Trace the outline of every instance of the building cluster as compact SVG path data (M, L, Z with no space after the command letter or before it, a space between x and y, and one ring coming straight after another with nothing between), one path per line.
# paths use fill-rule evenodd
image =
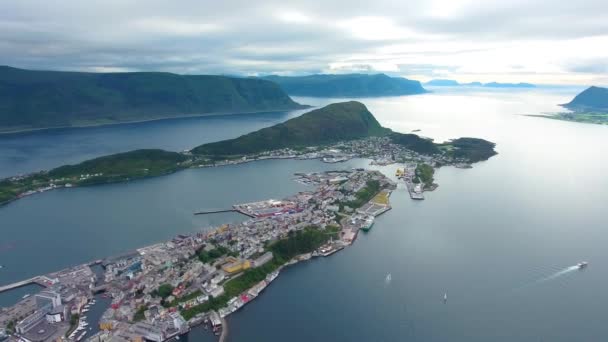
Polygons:
M382 189L394 188L395 184L380 172L359 169L350 171L335 171L297 175L299 181L316 186L314 190L302 192L281 200L271 200L235 205L234 209L247 215L251 218L237 224L223 225L213 230L190 235L179 235L171 240L142 248L130 253L100 261L104 271L98 278L86 264L44 277L48 289L35 296L35 309L16 324L14 334L25 341L48 341L67 336L69 340L79 340L84 335L72 329L82 329L82 324L69 319L74 315L83 316L96 292L112 299L98 323L101 331L86 337L92 341L131 341L138 340L163 341L186 332L194 325L206 320L217 328L222 318L237 310L260 294L278 275L280 269L267 275L264 279L242 293L228 300L227 304L216 312L205 312L186 321L181 314L184 310L199 306L223 295L226 283L248 269L260 267L273 260L273 253L266 248L270 242L287 237L291 232L315 226L321 229L332 226L340 229L339 239L330 241L316 251L296 257L290 264L316 256L327 256L353 242L359 229L370 224L362 213L343 204L357 200L357 193L365 189L371 181L377 181Z
M14 306L3 310L0 314L0 325L23 341L49 341L63 338L69 333L74 331L76 326L79 322L78 317L87 306L92 297L91 291L96 281L96 276L88 265L82 265L44 276L34 278L34 282L46 288L33 296L25 295L23 300Z

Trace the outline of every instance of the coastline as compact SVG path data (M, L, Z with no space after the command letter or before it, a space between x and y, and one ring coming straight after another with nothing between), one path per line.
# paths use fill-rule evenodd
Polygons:
M34 132L67 129L88 128L120 125L127 124L133 124L178 119L209 117L215 117L230 116L248 114L271 113L283 112L313 108L315 106L305 105L299 105L302 107L296 108L277 109L248 111L226 112L214 112L199 114L184 115L136 120L103 123L95 124L96 123L47 127L9 130L0 130L0 136Z
M281 201L288 207L278 211L276 215L267 215L266 211L274 206L277 201L267 200L250 204L254 205L252 222L265 221L273 226L269 231L257 231L257 236L265 236L272 231L272 236L279 241L292 239L283 229L294 232L305 231L312 228L301 228L283 221L307 218L309 224L321 237L328 228L336 240L326 237L314 247L292 255L287 259L282 259L282 254L269 247L270 259L252 267L266 273L263 281L254 283L249 282L247 287L241 287L238 293L229 290L231 283L240 276L249 277L248 273L249 266L236 273L225 269L225 263L235 259L231 256L223 256L218 260L221 264L211 261L202 263L196 259L205 269L210 268L222 278L216 284L226 289L226 299L232 299L222 304L219 309L204 310L197 314L188 311L203 305L199 297L171 303L172 312L176 312L183 324L178 331L166 336L165 341L188 332L193 328L204 323L211 313L218 315L222 321L220 342L227 337L228 331L225 317L240 309L258 297L272 281L276 279L283 268L318 257L327 257L353 244L363 224L358 211L352 214L352 219L342 224L332 221L332 210L327 208L320 212L314 211L314 207L307 200L300 200L300 192ZM157 270L151 270L146 267L158 267L148 262L165 253L173 253L181 255L187 260L193 260L189 252L196 251L195 255L210 243L216 246L225 245L226 241L221 236L226 233L231 235L240 230L239 226L222 225L216 229L178 236L119 255L104 258L31 278L27 280L2 286L2 291L9 290L26 282L36 282L50 290L58 287L71 286L72 282L79 284L80 297L77 311L85 314L96 293L103 292L112 299L113 307L106 310L100 321L93 323L105 326L111 322L121 322L116 331L103 331L86 338L96 338L106 334L119 334L138 324L132 320L105 317L108 312L112 315L118 307L128 305L124 300L130 292L121 286L122 279L113 277L111 268L118 263L134 261L142 267L139 274L133 279L138 283L154 288L159 285L150 285L150 280L160 276ZM387 191L390 197L390 189L395 189L396 185L380 172L360 169L356 171L347 171L349 181L353 184L368 184L372 181L378 181L381 185L372 195ZM316 185L315 189L309 193L319 201L328 198L324 189L326 182L345 171L327 171L305 175ZM103 265L105 272L105 279L100 283L92 277L91 268L95 265ZM187 273L197 269L202 273L189 279L204 279L206 273L199 267L183 265ZM258 257L243 252L239 257L257 263ZM276 264L277 269L261 267L272 259L279 259L268 264ZM187 299L198 286L187 285ZM381 205L389 208L377 214L380 215L390 209L390 201ZM342 185L333 184L334 192ZM372 196L362 207L374 200ZM247 241L243 235L237 239ZM278 218L278 214L284 215L284 218Z

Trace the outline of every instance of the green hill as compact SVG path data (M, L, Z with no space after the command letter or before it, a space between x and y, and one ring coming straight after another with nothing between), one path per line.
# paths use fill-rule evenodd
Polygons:
M303 107L295 102L275 83L261 79L203 75L181 75L157 72L111 73L92 73L24 70L0 65L0 132L42 128L104 124L217 113L237 113L259 111L273 111L293 109Z
M171 152L158 149L141 149L128 152L109 155L88 160L78 164L62 166L49 171L48 176L52 178L62 178L77 177L84 175L103 174L94 179L98 182L103 179L105 181L115 181L113 178L117 177L122 178L134 178L158 175L173 172L180 168L179 164L188 160L188 156L175 152Z
M589 111L608 112L608 88L596 87L597 86L592 86L577 95L572 101L562 106L572 110L577 111Z
M417 94L425 93L426 91L418 81L397 77L390 77L384 74L377 74L373 75L363 74L341 74L337 75L325 74L290 77L272 75L263 78L279 84L288 94L293 95L320 97L360 97L391 96Z
M383 128L362 103L354 101L331 104L312 111L282 123L250 133L234 139L205 144L197 147L191 151L196 154L220 156L248 154L290 147L300 147L321 145L339 141L387 134L390 130Z

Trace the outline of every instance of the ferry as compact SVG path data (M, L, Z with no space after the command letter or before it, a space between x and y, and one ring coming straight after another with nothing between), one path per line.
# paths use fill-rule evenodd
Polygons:
M588 262L584 261L582 262L580 262L576 265L579 270L586 268L588 266Z
M365 221L362 227L361 228L362 231L368 232L372 227L374 223L374 218L373 216L369 216L367 217L366 217Z

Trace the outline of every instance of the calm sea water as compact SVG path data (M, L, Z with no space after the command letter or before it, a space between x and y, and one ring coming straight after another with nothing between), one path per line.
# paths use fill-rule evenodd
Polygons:
M192 148L203 143L232 138L254 130L281 122L305 112L305 110L295 110L297 111L197 117L152 121L140 123L101 126L95 127L54 129L13 134L0 134L0 178L47 169L67 164L71 164L99 156L142 148L159 148L176 151Z
M355 245L329 258L319 259L287 269L259 298L229 318L231 341L599 341L608 338L608 326L603 322L608 306L603 286L608 282L608 257L605 207L608 202L608 161L608 127L521 116L561 110L555 104L567 102L577 91L453 91L441 89L431 95L363 100L383 125L402 132L421 129L420 134L442 140L464 136L482 137L496 142L499 155L468 170L441 168L435 176L440 187L423 201L413 202L401 186L392 195L393 210L380 217L369 234L361 234ZM196 209L228 206L233 203L287 195L307 188L291 180L293 172L367 165L365 160L357 160L332 166L315 161L268 161L216 169L187 170L170 176L122 184L55 191L21 200L0 209L1 244L0 249L0 284L116 253L210 225L243 219L237 215L192 216ZM197 129L172 127L184 123L165 120L159 130L176 132L175 140L190 141L181 145L196 145ZM53 143L47 132L22 136L23 143ZM563 271L582 260L591 262L585 271ZM139 130L133 127L118 141L138 140ZM191 333L188 340L209 340L200 328ZM327 100L298 98L300 102L322 106ZM0 295L5 304L19 296L10 294ZM38 153L21 165L33 165ZM250 126L252 130L275 121L269 121ZM393 166L380 169L393 176ZM392 274L392 282L385 283L386 274ZM59 164L65 161L55 156L53 163ZM448 301L444 304L442 298L447 291ZM19 145L18 138L10 143Z

